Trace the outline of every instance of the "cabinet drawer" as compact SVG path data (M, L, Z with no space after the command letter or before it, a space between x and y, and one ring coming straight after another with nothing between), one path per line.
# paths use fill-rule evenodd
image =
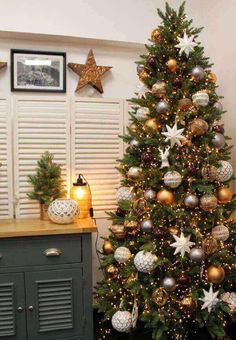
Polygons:
M7 267L19 266L42 265L63 264L81 262L82 256L81 257L82 237L78 236L68 237L54 236L52 237L30 237L14 239L0 239L0 268Z

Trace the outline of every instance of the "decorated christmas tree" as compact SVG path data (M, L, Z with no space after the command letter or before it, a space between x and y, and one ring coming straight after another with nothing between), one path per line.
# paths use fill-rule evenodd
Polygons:
M101 262L105 277L97 286L97 301L99 310L104 313L104 320L110 320L114 330L121 332L129 332L136 327L137 320L152 331L152 339L189 339L202 328L206 329L212 338L219 339L225 337L225 328L236 308L236 296L233 292L235 263L235 222L230 218L236 204L229 185L233 177L233 170L229 161L231 148L220 120L224 112L217 89L216 77L198 39L201 29L192 27L192 20L187 20L183 3L177 12L166 4L166 13L157 10L163 22L152 32L150 42L147 46L147 54L141 56L137 69L138 75L143 84L136 95L131 101L133 105L127 134L121 138L128 144L126 152L118 167L123 177L121 185L117 192L118 210L109 214L112 223L110 236L104 240ZM100 337L105 339L107 331Z

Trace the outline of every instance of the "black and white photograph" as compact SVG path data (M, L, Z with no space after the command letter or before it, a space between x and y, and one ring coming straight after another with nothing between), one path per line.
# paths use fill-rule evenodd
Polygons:
M14 91L60 92L66 92L66 54L62 52L52 52L20 50L11 50L11 90Z

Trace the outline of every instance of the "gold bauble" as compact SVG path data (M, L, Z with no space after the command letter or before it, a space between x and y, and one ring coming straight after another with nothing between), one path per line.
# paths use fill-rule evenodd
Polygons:
M139 79L143 82L144 82L149 78L149 74L146 70L142 70L139 74L138 77L139 75Z
M150 129L157 131L160 127L160 123L159 125L155 118L151 118L149 119L145 122L145 126Z
M134 123L130 124L129 127L130 131L135 132L137 131L137 125Z
M179 304L181 309L183 309L183 312L193 312L196 308L196 302L192 299L193 298L189 295L185 297L181 300L180 300Z
M215 266L211 265L207 270L207 278L210 283L218 284L222 282L224 280L225 276L225 271L223 267L219 266Z
M183 147L184 146L191 146L192 144L191 140L183 136L180 141Z
M132 235L130 234L135 234L138 226L138 222L133 220L126 220L124 223L124 229L127 234Z
M161 34L158 28L157 28L153 30L151 34L151 40L156 43L160 42L162 38L161 35Z
M172 58L170 58L166 63L167 66L170 72L174 72L173 73L177 71L178 67L178 64L176 59Z
M205 180L212 182L216 179L217 173L217 168L215 166L211 165L205 165L202 169L202 175Z
M157 194L157 201L158 201L162 204L166 205L170 205L174 203L174 196L172 192L165 189L161 189Z
M105 269L107 274L110 278L114 278L117 277L119 271L118 268L111 264L112 265L110 265Z
M168 229L170 233L170 234L175 235L179 235L180 233L180 231L178 227L174 226L169 228Z
M232 198L233 195L230 189L226 187L220 187L217 191L217 198L219 203L221 204L225 204L230 202Z
M191 122L190 129L193 135L197 136L201 136L202 135L206 132L207 132L208 128L208 123L204 120L200 118L196 118Z
M119 225L115 225L111 227L111 231L113 235L116 239L120 239L118 240L124 239L126 234L125 233L124 226Z
M201 197L200 202L200 207L205 211L210 212L216 208L217 206L217 198L212 194L205 194Z
M164 306L166 303L168 299L168 293L161 287L156 289L155 289L152 295L152 298L155 304L159 306Z
M209 236L205 238L202 242L202 247L204 251L205 254L208 255L212 254L218 250L219 249L219 245L217 240L213 237L211 236Z
M113 247L110 241L106 240L105 239L103 246L103 252L108 255L108 254L112 254L114 251Z
M183 111L186 111L190 109L193 105L192 101L190 100L192 99L187 98L183 98L179 100L178 103L178 108Z
M209 81L215 84L217 81L217 77L215 73L211 72L210 72L207 77Z

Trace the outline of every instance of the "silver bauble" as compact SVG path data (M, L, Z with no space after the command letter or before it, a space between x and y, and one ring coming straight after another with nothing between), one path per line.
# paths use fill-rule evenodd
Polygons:
M147 232L147 233L152 231L153 227L153 223L152 220L148 219L147 220L143 220L140 225L140 227L143 232Z
M167 113L169 109L169 105L168 102L164 101L161 101L156 104L156 109L157 113L162 114Z
M207 106L209 102L209 98L208 94L204 91L199 91L192 96L192 100L194 104L194 105L199 106L203 106L203 107Z
M145 69L144 65L140 64L138 64L136 68L138 75L140 73Z
M162 282L162 285L165 290L169 292L171 292L175 290L176 286L176 282L174 278L170 277L165 277Z
M204 69L200 66L196 66L192 69L191 74L194 78L195 80L199 81L204 79L206 74L205 73Z
M222 241L226 241L229 237L229 229L225 226L222 224L215 226L212 230L212 236L217 240Z
M145 120L149 117L147 117L150 113L149 109L146 107L140 107L136 112L136 118L141 121L144 120Z
M194 261L200 262L204 259L205 255L204 250L201 248L192 248L190 251L190 259Z
M126 311L117 311L112 317L111 322L114 329L119 332L124 332L126 333L130 331L132 327L132 316L130 312Z
M134 264L136 268L139 272L148 273L149 273L155 269L157 265L156 262L158 257L150 252L139 251L135 256L134 259Z
M128 177L132 178L130 179L135 179L139 177L141 173L141 168L137 167L133 166L135 167L131 167L128 171Z
M156 199L156 197L157 193L152 189L147 189L144 193L144 198L148 201L152 201Z
M218 149L222 149L225 145L225 140L224 136L220 133L215 133L215 135L212 140L212 142L216 148L217 147Z
M115 251L114 256L115 260L120 263L124 263L130 259L131 255L131 253L129 249L125 247L118 247Z
M132 198L131 188L127 187L119 187L117 190L116 194L116 198L118 202L124 200L128 200L129 202Z
M136 139L132 139L130 142L130 146L134 148L138 146L139 144L139 143Z
M192 209L193 208L197 207L199 203L199 200L197 196L193 194L189 194L185 197L184 202L185 206Z
M168 171L164 176L164 181L165 185L169 186L171 188L176 188L180 185L182 181L182 177L179 172L175 171Z
M223 106L221 102L215 102L214 107L218 112L222 112L223 110Z
M233 173L233 169L231 164L227 161L221 160L220 162L219 160L220 166L221 167L217 168L216 175L215 179L218 181L223 182L227 181L232 177Z

